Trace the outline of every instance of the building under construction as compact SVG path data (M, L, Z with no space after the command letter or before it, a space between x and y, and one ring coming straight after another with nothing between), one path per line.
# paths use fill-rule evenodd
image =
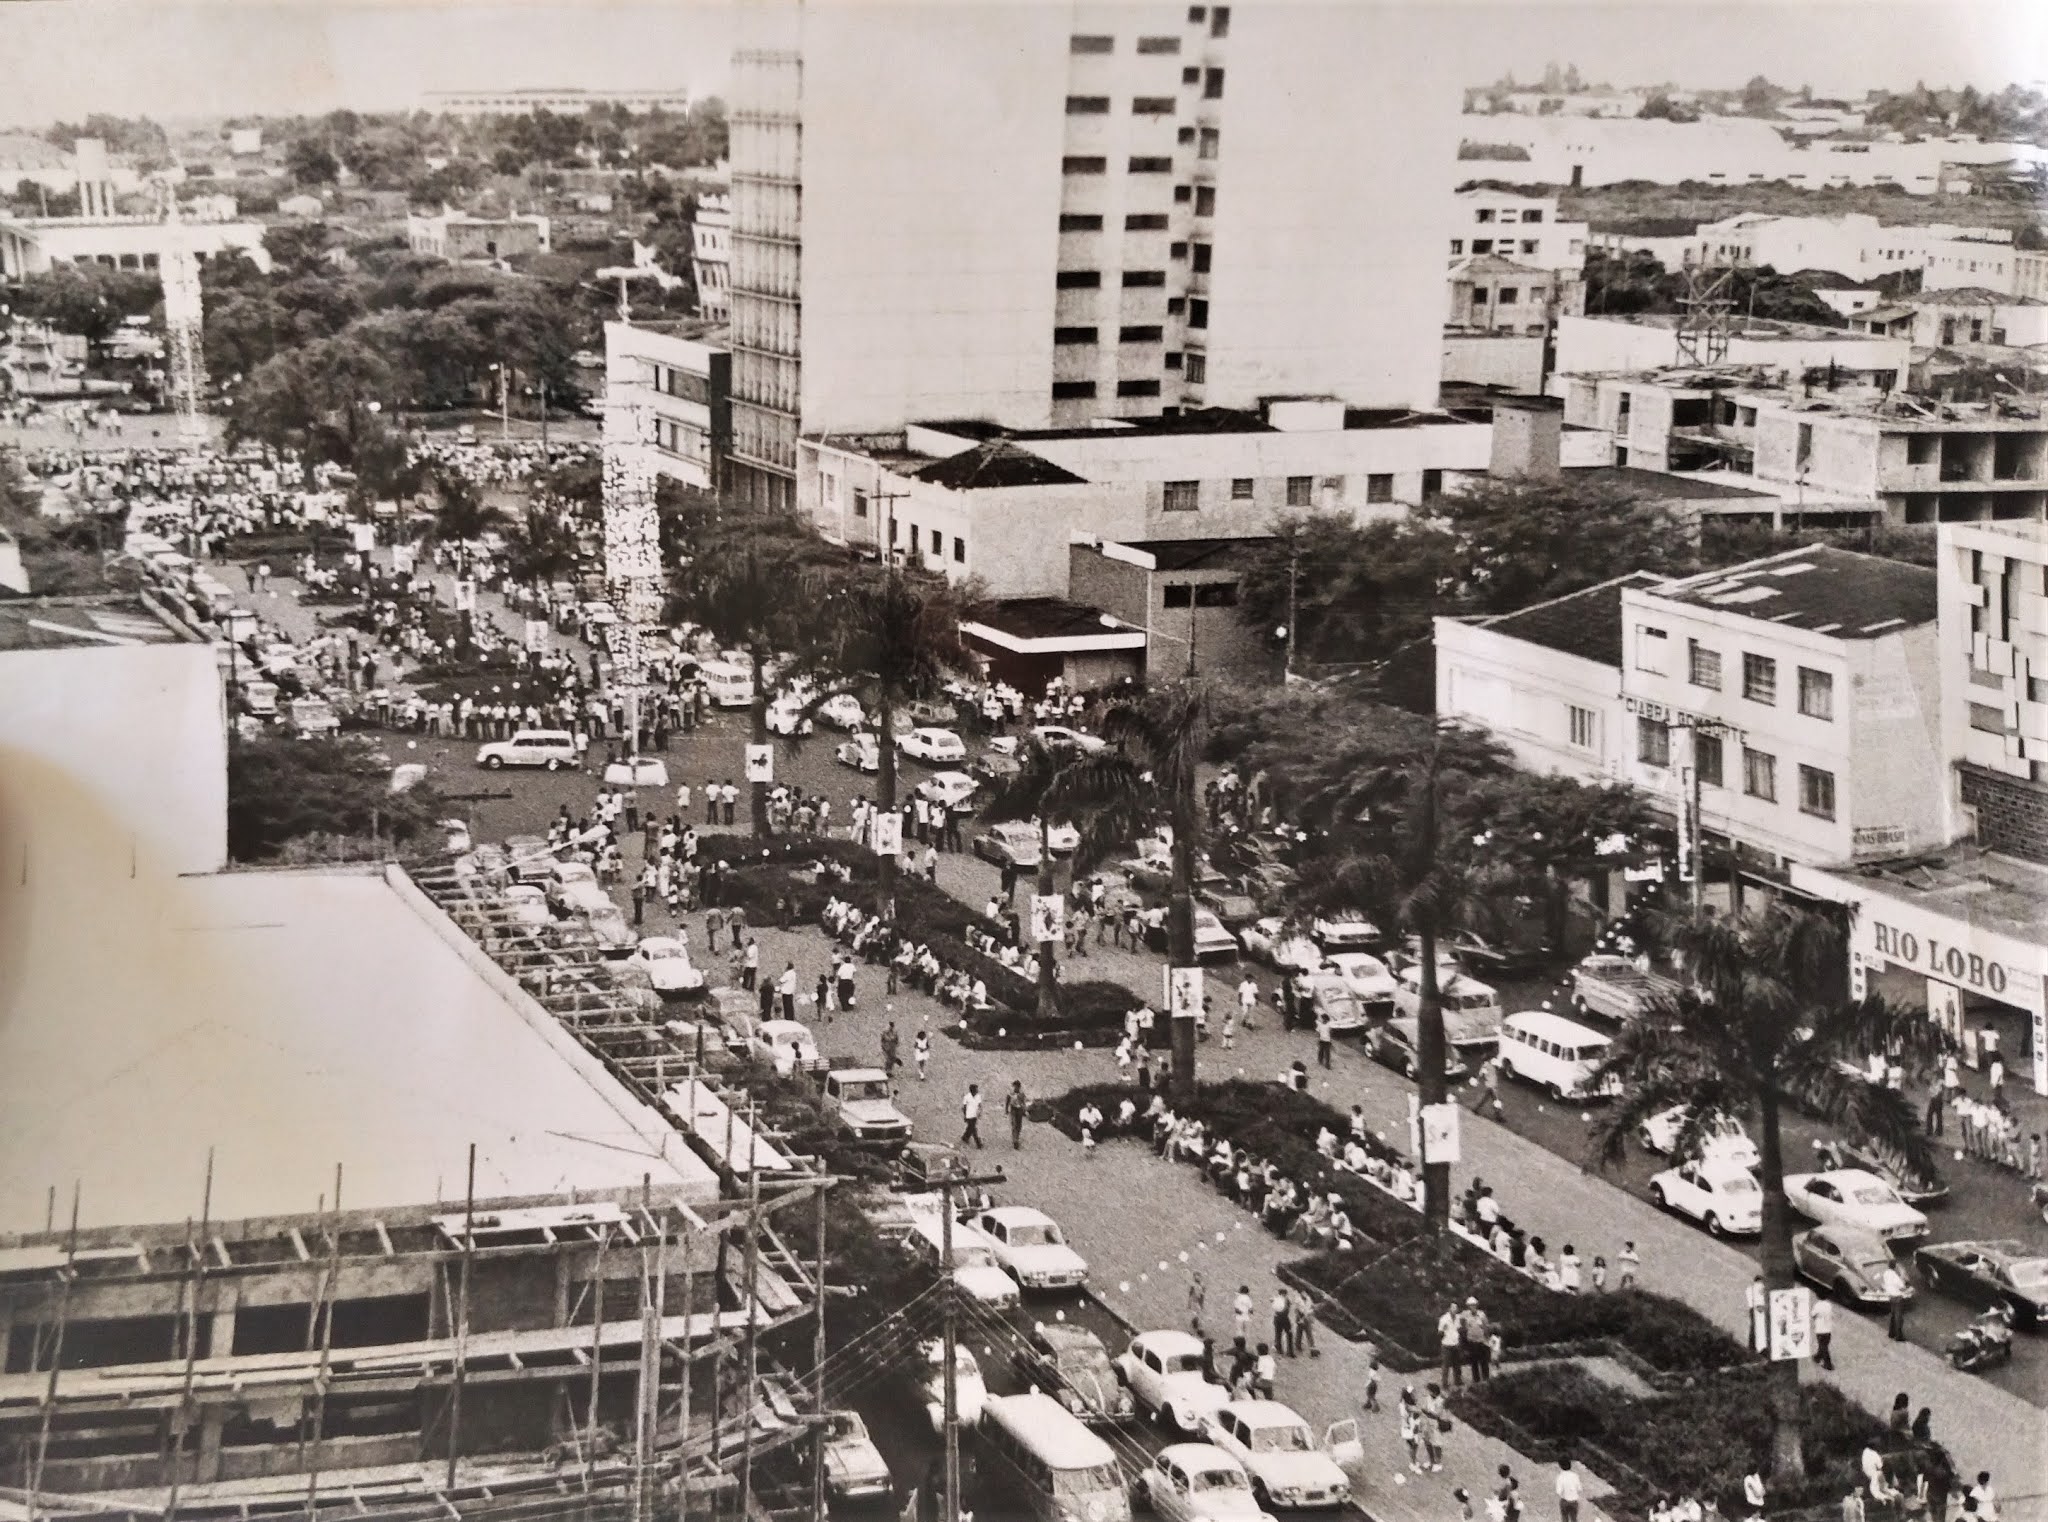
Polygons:
M752 1128L652 1013L578 948L496 933L486 891L452 872L407 874L391 866L242 872L225 863L226 712L213 647L151 604L128 600L20 602L0 609L0 990L0 1508L20 1516L219 1515L345 1509L395 1515L538 1508L622 1515L745 1507L773 1452L807 1441L818 1426L805 1378L778 1367L778 1351L811 1368L826 1177ZM133 729L133 744L109 744L108 715Z

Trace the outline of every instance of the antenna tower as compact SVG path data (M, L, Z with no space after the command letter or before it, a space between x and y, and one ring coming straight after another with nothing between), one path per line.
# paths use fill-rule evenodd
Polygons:
M1680 318L1676 333L1677 362L1690 365L1716 365L1724 362L1729 349L1734 301L1732 296L1733 266L1710 267L1688 256L1685 266L1686 291L1680 302Z

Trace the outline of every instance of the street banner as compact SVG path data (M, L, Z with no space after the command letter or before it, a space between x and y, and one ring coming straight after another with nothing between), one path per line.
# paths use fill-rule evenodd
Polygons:
M475 612L477 585L472 579L459 578L454 583L454 606L457 612Z
M772 782L774 773L774 747L770 744L748 744L745 749L745 774L748 782Z
M528 618L524 623L524 647L529 653L542 654L548 651L550 634L549 625L545 620Z
M1810 1293L1804 1286L1772 1290L1768 1294L1769 1337L1769 1355L1772 1361L1802 1360L1812 1357L1814 1352Z
M1203 969L1196 967L1169 967L1165 970L1167 1010L1170 1018L1194 1020L1202 1016L1204 989Z
M411 545L400 544L393 547L392 554L392 563L394 572L400 574L412 574L416 563L416 548Z
M1060 894L1042 895L1033 894L1030 903L1030 924L1032 941L1039 944L1057 943L1064 938L1065 914L1064 896Z
M1461 1160L1460 1127L1461 1108L1455 1101L1420 1107L1420 1152L1423 1163L1456 1163Z
M375 526L367 523L353 523L350 528L352 545L357 553L368 553L375 548Z
M873 849L878 856L896 857L901 855L902 845L902 816L897 810L882 810L872 816Z

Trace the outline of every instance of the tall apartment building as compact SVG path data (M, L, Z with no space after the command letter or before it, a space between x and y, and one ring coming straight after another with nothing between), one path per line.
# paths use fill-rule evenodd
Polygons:
M734 490L744 501L791 502L800 433L891 430L917 418L972 417L1016 428L1067 427L1188 407L1251 407L1273 394L1328 393L1356 407L1427 408L1435 402L1454 129L1460 94L1420 15L1398 9L1081 4L1070 6L755 7L744 14L752 35L735 57L731 109Z

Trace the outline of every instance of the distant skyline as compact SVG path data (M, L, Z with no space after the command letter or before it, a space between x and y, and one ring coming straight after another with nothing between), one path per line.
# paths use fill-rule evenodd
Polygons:
M724 89L737 7L712 0L16 0L0 6L0 125L35 128L97 112L165 118L414 108L431 91L524 87L683 89L698 97ZM1430 6L1475 85L1513 69L1518 79L1538 78L1545 63L1575 64L1585 78L1625 86L1668 82L1701 88L1736 87L1755 74L1829 95L1926 83L1994 88L2037 81L2048 52L2048 5L2036 0L1562 0L1389 0ZM999 5L1036 0L924 0L928 3ZM823 0L906 8L916 0Z

